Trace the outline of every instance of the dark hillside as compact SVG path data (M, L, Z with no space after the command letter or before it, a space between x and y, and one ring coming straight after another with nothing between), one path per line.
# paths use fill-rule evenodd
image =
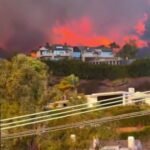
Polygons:
M135 91L146 91L150 90L150 77L141 77L139 78L131 78L115 80L114 81L108 80L102 80L104 81L96 80L82 80L80 81L79 92L82 92L86 94L101 92L112 91L116 91L123 90L127 91L129 87L133 87L137 90Z

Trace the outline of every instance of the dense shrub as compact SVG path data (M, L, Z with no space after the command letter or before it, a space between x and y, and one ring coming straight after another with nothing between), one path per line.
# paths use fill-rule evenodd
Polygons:
M150 76L150 59L145 59L141 60L138 60L134 62L130 65L128 66L128 70L129 76L134 77L135 77Z
M125 66L113 66L105 64L94 65L92 64L86 63L79 61L67 60L63 60L61 61L45 61L45 62L49 67L50 70L52 70L53 74L57 76L66 76L72 74L72 73L76 75L81 79L102 79L102 80L107 78L108 79L115 79L121 77L126 77L128 76L127 71L127 67Z
M49 67L49 68L53 73L54 75L59 76L66 76L71 74L75 74L77 76L81 79L101 79L99 80L107 79L111 79L111 80L120 78L133 77L150 76L150 59L144 59L142 60L138 60L129 65L121 65L115 66L104 64L96 64L96 65L83 62L79 61L71 60L51 61L45 61L45 62Z

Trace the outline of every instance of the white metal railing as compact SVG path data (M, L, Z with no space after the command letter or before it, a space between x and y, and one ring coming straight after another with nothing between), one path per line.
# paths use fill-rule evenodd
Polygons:
M120 106L122 106L122 103L120 104L117 103L122 101L120 100L121 101L117 100L119 101L115 101L103 104L100 105L100 104L97 105L91 109L87 109L87 107L85 108L77 109L65 112L52 114L36 118L36 121L35 118L30 118L30 120L28 119L23 120L19 121L15 121L11 123L3 123L1 126L1 130L4 130L13 128L20 127L28 125L30 125L43 122L59 119L61 119L67 117L78 115L79 115L95 111L98 111L106 109L115 107ZM140 99L140 100L133 101L136 102L142 102L143 100L144 99ZM98 107L99 106L101 107Z
M76 115L82 114L95 111L102 110L114 107L121 106L124 104L126 105L132 104L138 102L144 102L146 98L147 99L150 98L149 92L150 91L147 91L142 93L142 95L138 96L137 96L134 94L127 95L126 99L125 100L126 102L124 103L124 101L123 96L118 97L114 98L106 99L99 101L91 103L86 103L78 105L66 107L67 108L61 108L53 110L46 111L30 114L21 116L17 116L12 118L2 119L1 122L1 130L4 130L19 127L37 123L53 120ZM91 104L93 105L92 109L89 108L88 105ZM138 100L136 99L139 98ZM106 103L103 103L104 102Z

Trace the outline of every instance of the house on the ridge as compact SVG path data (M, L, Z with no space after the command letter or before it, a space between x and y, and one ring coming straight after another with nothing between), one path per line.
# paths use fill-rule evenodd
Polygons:
M82 52L80 48L76 46L74 48L73 46L72 59L77 60L81 60L82 54Z
M44 46L42 47L38 50L37 51L37 58L38 58L46 60L56 60L67 59L71 57L72 51L73 48L66 45L53 45L48 47Z
M66 44L62 45L63 44L52 45L46 44L46 45L39 48L36 52L34 50L34 54L32 51L31 55L32 57L47 60L51 60L55 61L65 59L81 60L81 61L90 63L95 64L99 64L103 63L107 64L116 65L121 64L121 60L122 61L120 58L116 57L116 55L112 50L112 49L105 47L93 47L77 46L73 47Z
M121 59L117 57L116 56L111 49L103 47L89 47L91 48L87 48L86 51L85 49L82 55L82 61L87 62L94 64L99 64L104 63L106 64L117 65L121 63Z

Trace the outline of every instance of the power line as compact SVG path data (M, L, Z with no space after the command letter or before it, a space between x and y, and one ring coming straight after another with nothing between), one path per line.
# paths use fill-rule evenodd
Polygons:
M42 129L37 132L37 130L31 130L23 132L20 132L16 134L15 132L15 134L11 134L3 136L2 135L2 140L5 140L15 138L29 136L36 135L38 135L36 134L41 135L48 132L52 132L64 130L73 128L77 128L83 126L81 127L86 126L90 126L88 125L93 126L93 125L95 126L100 124L109 122L114 121L126 119L136 117L147 115L150 115L150 110L146 111L143 111L131 113L119 115L111 117L106 117L104 118L91 120L85 121L80 122L71 124L56 126L57 127L53 127Z
M3 123L2 122L1 127L11 125L18 123L28 122L31 121L35 120L40 119L51 117L52 117L65 114L74 112L78 111L82 111L88 109L87 105L86 107L77 109L69 110L70 111L65 111L53 114L46 115L42 116L38 116L33 118L24 119L24 120L15 121L7 123ZM109 103L100 104L100 103L96 105L92 105L94 106L91 108L101 106L102 107L112 104L118 103L119 102L119 103L123 101L121 100L117 100L119 101L108 102ZM109 100L116 100L116 98L114 99L115 98L111 99ZM96 103L92 103L92 104L96 104L97 102ZM105 101L100 101L103 102Z
M40 115L53 112L64 110L78 107L83 106L85 106L89 104L90 103L83 103L85 104L81 104L67 107L64 108L60 108L53 110L44 111L31 114L30 114L19 116L14 117L10 118L2 119L1 122L5 122L13 120L18 119L29 117L36 116L36 115ZM121 97L117 97L108 99L102 100L104 102L105 101L121 98L123 98L123 96L119 96ZM148 94L149 96L150 91L144 91L146 92L142 92L142 94ZM128 92L128 96L132 96L136 94L135 93L133 94L129 94ZM99 102L95 102L95 104L97 103ZM142 97L144 97L143 95ZM134 98L136 98L135 96Z
M117 105L107 106L109 107L105 106L107 107L103 107L87 110L82 112L78 112L71 114L60 116L52 118L45 119L41 120L43 119L37 121L29 122L22 124L21 124L10 126L4 127L0 129L2 130L10 129L14 128L24 126L33 124L38 123L49 121L53 120L60 119L67 117L74 116L74 115L78 115L91 112L95 111L102 110L115 107L118 106L122 106L122 104L117 104ZM141 102L145 99L143 99L134 101L132 102ZM110 104L116 103L116 101L114 102L109 103ZM131 103L126 103L129 104ZM108 105L108 102L107 104Z
M89 103L88 102L86 103L77 105L65 107L66 108L60 108L52 110L44 111L36 113L30 114L19 116L14 117L10 118L2 119L1 122L11 121L12 120L19 119L23 118L30 117L43 114L54 112L63 110L70 109L74 108L88 105ZM123 96L118 96L120 97L111 98L103 100L102 99L103 102L111 100L114 100L119 98L123 98ZM95 104L99 102L94 102Z
M37 116L33 118L29 118L22 120L24 119L20 120L19 120L7 123L2 123L1 127L2 126L6 126L11 125L15 123L20 123L29 121L36 120L42 118L50 117L64 114L76 111L78 111L86 109L87 107L86 108L82 108L74 110L66 111L67 112L62 112L54 114L47 115L41 116ZM118 97L114 98L103 100L100 102L102 103L109 100L115 100L119 98L123 98L121 97ZM98 105L97 103L99 102L94 102L94 103L91 104L97 104L97 105L93 106L94 107L98 106ZM106 104L101 104L101 106L105 105L104 106L110 103L104 103ZM115 102L117 102L116 100Z

